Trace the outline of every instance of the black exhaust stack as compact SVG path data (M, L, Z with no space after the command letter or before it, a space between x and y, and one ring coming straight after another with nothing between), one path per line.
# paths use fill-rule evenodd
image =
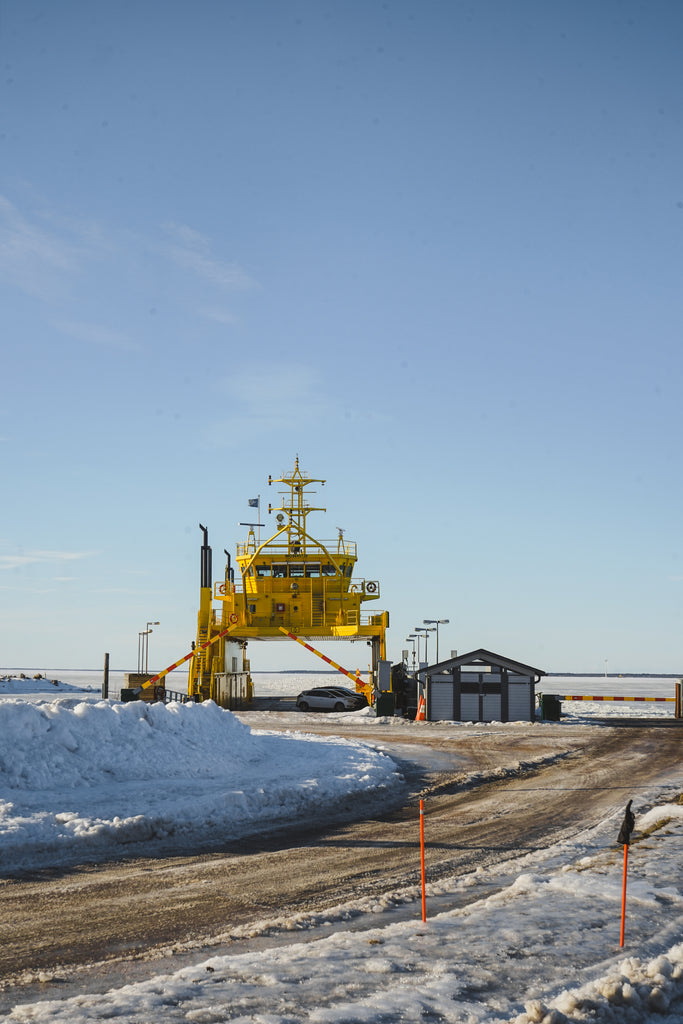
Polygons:
M212 553L211 548L208 543L208 529L199 523L199 528L203 531L204 537L203 544L201 550L200 585L203 588L210 588L212 577Z

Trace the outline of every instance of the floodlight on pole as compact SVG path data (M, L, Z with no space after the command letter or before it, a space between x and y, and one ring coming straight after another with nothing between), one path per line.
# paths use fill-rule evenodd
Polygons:
M148 673L148 646L149 642L148 638L150 633L154 631L149 627L161 624L156 620L155 622L146 622L146 633L147 639L145 642L145 656L144 660L145 664L145 673Z
M424 627L414 627L416 633L423 632L425 633L425 665L428 661L428 633L436 630L433 628L422 626Z
M427 625L434 625L436 630L436 662L439 663L439 632L438 627L442 624L448 624L450 620L447 619L443 620L422 620Z
M415 671L415 660L416 656L415 643L416 638L414 634L406 637L406 642L411 642L413 650L412 649L413 660L413 675Z
M147 631L140 631L138 634L138 657L137 670L138 674L141 674L143 670L144 664L145 640L144 639L147 634Z

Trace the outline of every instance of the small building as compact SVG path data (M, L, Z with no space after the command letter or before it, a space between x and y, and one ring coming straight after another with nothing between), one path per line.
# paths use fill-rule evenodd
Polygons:
M483 649L478 649L420 669L417 676L423 685L426 702L426 719L430 721L457 721L490 722L533 721L535 713L535 685L546 672Z

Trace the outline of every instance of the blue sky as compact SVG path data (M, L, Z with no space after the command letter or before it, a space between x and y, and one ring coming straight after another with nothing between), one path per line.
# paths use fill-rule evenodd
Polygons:
M396 661L423 618L449 618L440 635L440 652L484 647L552 671L683 671L681 640L683 593L682 483L683 8L676 0L379 2L162 0L94 4L88 0L0 0L0 310L3 392L0 426L4 502L0 526L0 665L97 668L108 650L114 668L135 669L138 631L159 619L149 652L155 669L178 659L195 636L202 522L208 527L218 577L224 549L243 539L248 497L275 497L266 480L299 462L311 476L325 477L325 513L309 522L323 540L342 526L359 545L358 575L381 580L382 606L390 611L389 654ZM253 669L320 667L294 644L250 646ZM355 669L361 648L336 644L332 656Z

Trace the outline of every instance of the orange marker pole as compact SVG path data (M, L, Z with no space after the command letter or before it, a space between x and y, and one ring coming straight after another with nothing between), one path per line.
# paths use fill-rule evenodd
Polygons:
M624 844L623 884L622 893L621 929L620 936L620 947L624 947L625 919L626 893L627 883L628 845L629 844Z
M421 875L422 897L422 921L426 923L426 901L425 878L425 858L424 835L424 802L420 798L420 835L421 857Z

